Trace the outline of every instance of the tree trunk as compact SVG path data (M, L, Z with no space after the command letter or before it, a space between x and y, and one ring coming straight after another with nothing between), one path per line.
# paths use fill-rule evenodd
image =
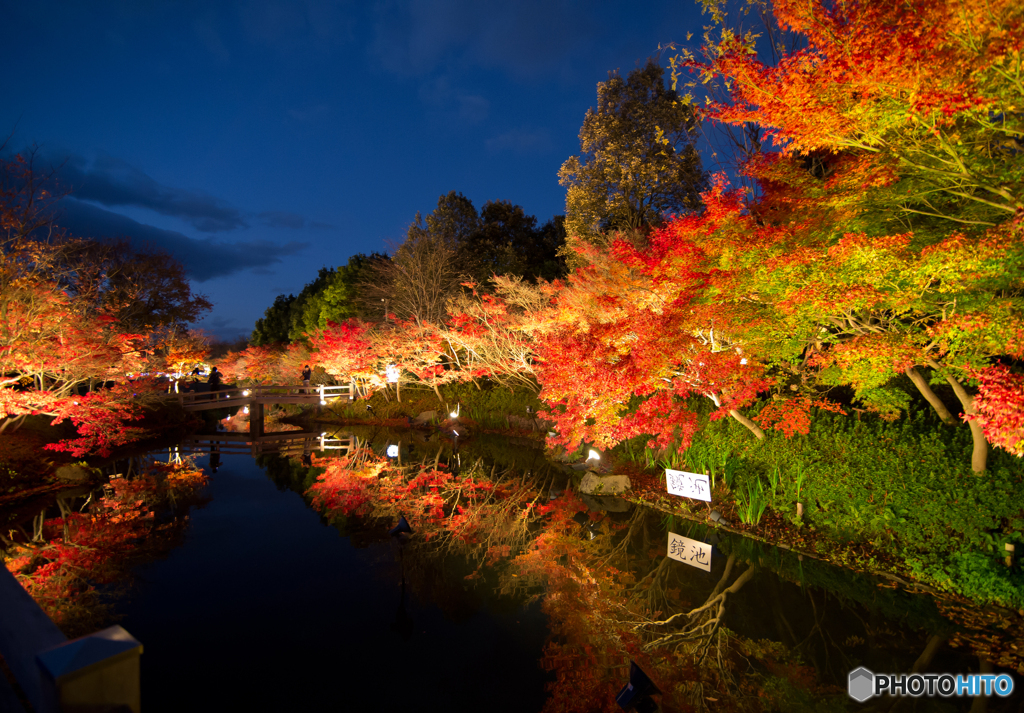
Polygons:
M985 713L987 710L988 697L984 695L974 696L969 713ZM984 674L991 674L993 670L992 664L985 659L979 657L979 673Z
M433 385L433 389L439 400L443 405L444 401L441 394L440 393L439 388L437 383L435 382Z
M924 650L915 662L910 673L920 673L928 669L935 655L944 642L946 638L936 635L932 635L929 639Z
M988 444L981 426L975 420L967 420L968 425L971 431L973 441L972 464L972 470L976 473L983 473L987 466ZM969 395L959 381L950 375L944 373L944 377L952 387L956 396L961 403L966 415L973 415L975 411L973 404L973 397ZM931 367L938 369L940 365L932 360L929 360Z
M758 425L748 418L743 415L737 410L734 409L729 412L732 417L751 431L758 440L764 440L765 436L764 432Z
M944 638L938 635L932 635L929 639L924 650L912 666L910 673L917 674L924 672L929 668L935 655L944 642ZM904 698L894 698L890 706L881 710L888 710L888 713L897 713L897 711L902 711L902 704L908 699Z
M954 424L955 420L952 414L938 396L933 391L925 378L913 367L909 367L905 372L919 391L933 408L941 420L945 423L950 424Z

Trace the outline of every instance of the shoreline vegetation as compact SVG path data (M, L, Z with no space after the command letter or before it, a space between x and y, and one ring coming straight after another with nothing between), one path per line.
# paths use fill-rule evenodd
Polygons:
M676 458L659 458L638 438L602 452L604 468L630 476L635 486L626 497L667 513L708 523L712 509L720 512L735 532L858 571L877 574L904 585L1004 609L1024 617L1024 578L1015 559L1007 567L1005 544L1017 541L1024 526L1024 494L1016 458L995 455L991 472L984 480L973 474L960 456L971 449L970 438L949 433L947 427L922 409L901 422L890 423L869 414L849 421L827 413L816 418L808 434L788 438L774 433L763 441L752 439L741 425L725 420L705 421L689 449ZM423 412L438 414L428 428L453 427L446 412L459 408L459 435L471 437L476 431L503 432L533 439L543 448L545 433L523 428L538 407L534 393L491 385L482 389L461 385L441 388L443 400L439 402L433 390L405 388L402 402L378 392L371 399L307 412L295 418L319 423L407 426ZM714 475L713 505L667 494L664 481L664 467ZM570 454L572 462L584 462L587 447ZM550 457L566 459L563 449L547 449ZM509 428L509 415L519 427Z
M889 422L867 413L849 421L828 413L814 421L808 434L787 438L776 432L763 441L751 439L745 427L728 420L705 421L689 449L676 459L659 459L638 439L601 452L602 472L628 475L633 487L621 497L680 521L687 520L789 552L799 562L806 557L886 581L877 585L930 596L942 614L965 628L946 636L955 643L967 643L986 660L1024 673L1024 653L1005 644L1024 638L1024 580L1018 560L1006 558L1004 544L1016 539L1004 531L1023 527L1024 497L1017 460L1005 454L994 456L989 477L979 479L961 457L973 448L968 434L950 438L949 428L922 408L901 422ZM545 433L527 427L538 406L535 392L485 383L481 389L467 384L441 387L441 400L432 389L404 386L402 401L380 392L365 400L301 412L284 420L296 423L409 427L420 415L437 415L418 425L429 430L459 430L460 438L472 439L475 433L498 433L532 440L538 448L545 448ZM716 475L712 505L667 494L664 467ZM570 472L577 487L585 471L568 467L585 461L586 446L573 453L546 447L547 456ZM721 521L712 521L712 509L721 513ZM459 419L445 416L458 407ZM797 516L796 502L806 503ZM753 506L757 519L745 514Z
M1024 618L1024 582L1018 561L1006 557L1005 545L1019 542L1024 525L1024 491L1016 459L996 453L991 474L982 480L961 465L972 444L920 409L902 422L890 423L868 413L852 421L825 413L814 420L808 434L787 438L776 432L763 441L750 438L745 428L734 422L705 420L689 448L677 457L660 457L639 437L602 452L602 470L630 476L634 486L624 497L670 515L710 524L713 509L730 525L715 523L716 527L864 573L879 575L909 589L955 597L981 606L994 605ZM555 463L584 462L587 446L567 454L564 448L544 448L547 424L535 414L544 407L533 390L513 389L481 379L479 384L446 384L437 390L406 383L399 402L392 391L379 391L350 403L300 411L297 407L281 408L282 420L295 423L441 428L457 426L463 439L485 431L530 440ZM41 484L36 477L14 479L14 464L23 470L52 469L59 463L39 449L44 440L39 428L30 427L4 437L6 475L14 484L0 494L0 505L77 486L52 474ZM664 468L715 475L712 505L667 494ZM19 439L25 442L20 457L12 458L9 447ZM168 419L154 418L180 430L180 413ZM447 414L458 410L457 420Z

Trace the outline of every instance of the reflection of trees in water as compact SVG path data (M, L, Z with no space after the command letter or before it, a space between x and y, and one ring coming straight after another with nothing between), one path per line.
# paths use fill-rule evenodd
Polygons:
M366 453L361 461L314 459L324 472L309 492L322 491L321 513L368 541L381 542L402 513L416 532L399 553L402 577L411 592L438 603L450 618L459 620L475 612L489 593L498 591L509 607L518 607L524 599L540 598L551 632L541 664L555 676L545 711L615 711L615 695L627 680L629 659L637 661L663 693L663 710L826 710L846 703L845 676L858 665L880 661L876 670L909 671L916 659L927 666L926 634L908 629L942 621L922 610L908 620L897 615L909 602L869 582L837 580L826 589L813 589L779 579L766 570L786 568L737 540L720 543L709 574L666 558L666 524L661 514L639 506L626 513L591 512L570 489L512 468L503 469L464 457L458 475L445 468L439 451L422 463L396 462ZM861 600L877 610L850 609L841 592L861 587ZM288 476L295 485L311 483L308 469ZM405 601L396 595L400 605L396 621L409 622ZM812 562L805 574L828 584Z
M358 548L388 541L387 532L403 514L408 518L417 534L402 547L402 578L419 599L435 602L449 620L462 621L476 613L498 580L492 570L484 566L523 549L529 541L537 516L529 512L541 493L531 474L494 465L485 468L482 459L460 458L463 466L453 469L452 448L419 441L414 454L426 460L411 464L409 447L401 447L402 458L387 459L367 449L329 457L314 455L308 467L299 460L270 455L257 457L257 462L279 488L288 488L304 494L320 513ZM521 601L497 602L514 610Z
M615 710L614 696L627 680L629 659L635 660L661 690L663 710L801 710L825 710L828 696L841 704L846 697L821 685L815 672L784 646L741 636L726 625L735 606L735 599L755 578L759 570L733 555L715 560L711 577L665 557L665 529L657 513L637 507L624 522L594 512L579 518L583 505L568 493L555 508L528 552L514 560L503 581L507 592L543 582L545 593L543 602L552 633L542 664L556 676L545 711Z
M207 477L189 461L169 464L150 461L143 468L135 460L123 463L124 471L100 489L84 488L62 494L56 499L57 517L47 518L46 508L35 516L32 536L20 527L5 539L6 565L47 614L70 638L109 625L113 616L111 606L113 599L124 590L132 568L138 564L164 556L183 541L190 507L200 503L200 492Z
M314 464L324 469L307 492L317 510L351 530L354 520L376 533L375 542L404 514L415 532L406 544L393 543L403 582L416 594L436 602L450 619L461 620L479 609L486 594L499 590L508 606L518 607L524 599L541 598L552 634L541 664L555 675L546 711L615 710L615 695L627 680L629 659L636 659L664 693L665 711L688 707L706 711L709 699L728 701L732 709L758 709L763 698L761 680L783 681L779 690L797 687L816 692L814 678L780 647L754 646L723 625L731 598L754 576L754 568L743 569L735 555L715 570L719 581L709 591L707 579L666 558L664 528L657 516L640 507L621 518L598 513L586 515L586 506L573 493L551 488L554 478L540 480L520 470L464 460L458 475L443 465L440 454L422 463L390 461L368 451L330 459L314 457ZM760 658L793 664L776 670L779 675L751 676L751 661ZM403 593L395 623L407 628L410 621ZM295 484L309 480L291 465L287 479Z

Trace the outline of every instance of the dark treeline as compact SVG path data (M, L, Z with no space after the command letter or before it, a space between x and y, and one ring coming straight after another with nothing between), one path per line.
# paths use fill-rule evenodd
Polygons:
M565 258L559 253L566 240L564 216L556 216L538 227L536 217L526 214L523 208L508 201L488 201L479 212L463 194L453 191L440 197L436 209L425 217L418 213L404 240L390 255L379 253L353 255L344 266L320 269L316 278L297 295L279 295L256 324L250 341L255 346L295 341L332 323L354 318L377 321L387 313L403 318L432 322L444 317L447 301L470 281L485 291L493 275L512 275L531 282L556 279L566 274Z

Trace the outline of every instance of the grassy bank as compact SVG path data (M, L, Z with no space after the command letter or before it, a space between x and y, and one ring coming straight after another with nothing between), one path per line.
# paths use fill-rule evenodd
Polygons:
M623 454L636 462L714 474L718 506L729 518L754 532L781 525L819 535L839 543L864 545L857 551L878 553L874 560L844 563L871 568L891 566L938 589L984 602L1024 609L1024 578L1018 565L1005 565L1005 545L1024 542L1024 469L1020 460L998 450L992 452L987 473L977 476L970 469L971 440L967 427L946 426L925 411L913 411L904 419L891 423L869 415L858 418L823 412L816 414L808 434L786 438L772 431L760 442L733 420L706 421L689 449L679 457L660 460L637 439L622 446Z

